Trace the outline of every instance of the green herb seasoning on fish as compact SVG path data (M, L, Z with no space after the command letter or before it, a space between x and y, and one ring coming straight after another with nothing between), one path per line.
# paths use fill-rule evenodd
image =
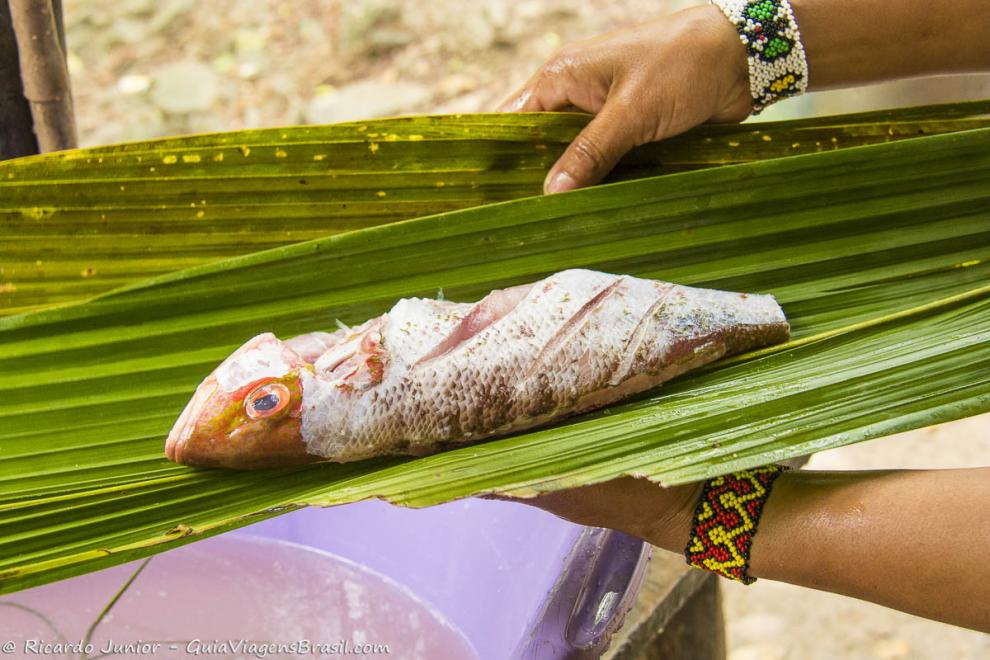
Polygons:
M455 445L527 429L615 402L719 358L787 340L790 328L780 307L771 296L717 291L586 270L565 270L536 283L494 291L476 304L426 299L402 299L387 313L360 326L331 333L315 332L283 341L269 333L256 336L231 355L203 381L168 436L165 449L168 458L186 465L256 468L327 460L343 462L390 454L424 455Z

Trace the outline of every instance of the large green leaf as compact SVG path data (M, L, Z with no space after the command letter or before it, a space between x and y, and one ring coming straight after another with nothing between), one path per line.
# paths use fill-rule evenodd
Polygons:
M589 118L574 114L493 114L446 117L411 117L325 126L257 130L176 138L57 153L0 163L0 315L80 299L144 278L224 258L392 221L538 194L546 170ZM704 126L686 135L634 151L617 169L616 178L646 176L963 130L990 125L990 101L741 126Z
M990 409L990 128L946 135L664 176L553 196L524 199L364 229L178 272L80 304L0 320L0 591L8 592L146 555L306 504L335 504L374 496L417 507L484 492L526 494L633 474L675 484ZM575 265L727 289L772 292L780 299L794 327L795 342L713 366L632 401L549 428L418 459L388 458L350 464L245 473L177 467L162 457L163 437L200 378L246 337L268 329L283 335L366 319L387 309L399 296L432 295L442 288L449 299L474 300L492 288L526 281Z

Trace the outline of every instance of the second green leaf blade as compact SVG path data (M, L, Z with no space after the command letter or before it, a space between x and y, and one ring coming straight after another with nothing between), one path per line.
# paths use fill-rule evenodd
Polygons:
M81 299L152 276L233 256L409 218L539 194L545 172L589 118L581 114L491 114L411 117L325 126L292 127L182 137L64 152L0 163L0 227L6 240L0 243L0 315ZM614 177L624 179L831 150L986 126L990 101L761 124L704 126L684 135L637 149L619 164Z

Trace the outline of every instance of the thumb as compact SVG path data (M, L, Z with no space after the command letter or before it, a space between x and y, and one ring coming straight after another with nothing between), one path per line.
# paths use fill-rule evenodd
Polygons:
M612 102L605 105L601 110L571 143L549 172L545 180L544 189L546 193L564 192L600 182L624 155L638 143L632 114L619 104Z

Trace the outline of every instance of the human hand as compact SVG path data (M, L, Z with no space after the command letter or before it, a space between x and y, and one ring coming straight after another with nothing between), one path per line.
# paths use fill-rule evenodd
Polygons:
M642 478L621 477L607 482L563 490L547 492L532 498L511 498L500 496L493 498L521 503L536 507L578 524L619 530L647 541L653 545L677 552L684 551L691 530L694 512L701 494L703 483L672 487L663 487Z
M632 147L676 135L704 122L739 122L753 111L745 50L734 27L714 4L692 8L624 30L566 46L544 64L534 76L499 107L500 111L547 111L579 109L596 115L549 171L544 186L545 192L561 192L599 182Z

